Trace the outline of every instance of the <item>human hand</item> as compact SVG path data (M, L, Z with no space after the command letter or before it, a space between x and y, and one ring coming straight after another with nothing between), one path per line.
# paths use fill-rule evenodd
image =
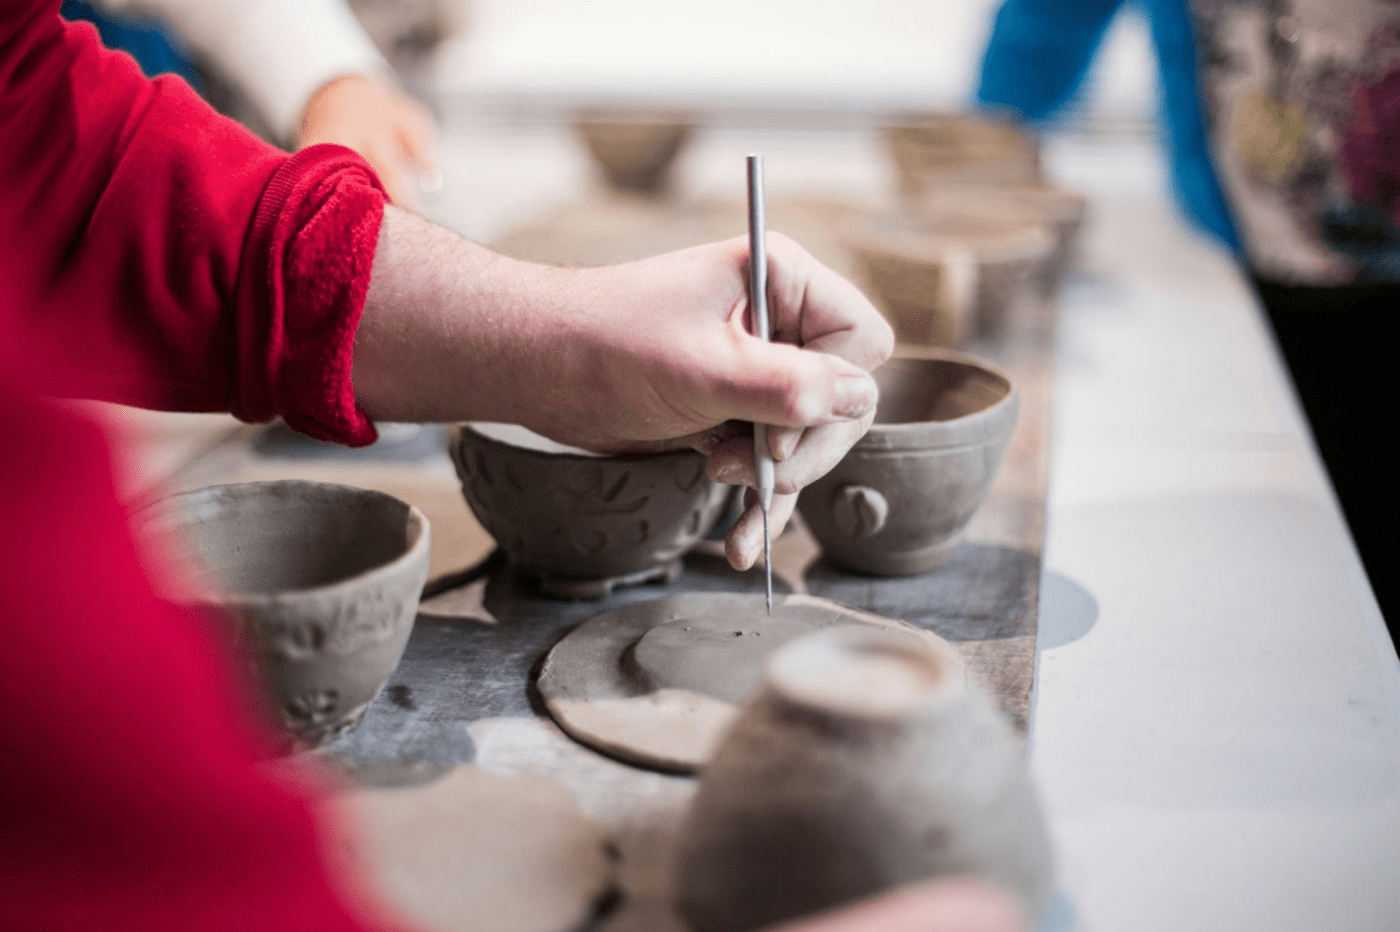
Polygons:
M422 105L373 78L356 74L332 79L314 93L304 109L298 141L298 149L321 143L334 143L353 149L369 162L395 205L409 209L415 206L415 191L403 181L407 169L430 175L437 171L433 151L435 135L432 118Z
M785 923L768 928L765 932L1019 932L1025 928L1025 922L1013 899L1002 892L967 878L948 878L904 887L819 916Z
M620 369L599 371L603 378L615 373L623 378L617 385L598 384L605 398L595 410L546 426L545 433L594 450L627 450L690 446L707 455L709 476L723 483L756 486L752 422L774 425L768 444L775 461L775 494L769 521L780 529L794 511L797 491L832 469L872 423L878 392L868 372L887 358L894 344L891 329L859 291L784 236L770 233L769 305L773 345L752 338L747 289L747 240L742 238L602 270L610 311L626 330L610 336L630 357ZM762 551L763 514L752 494L747 509L726 539L726 556L737 569L751 568Z
M791 429L769 431L777 485L771 520L780 528L793 511L796 491L833 468L872 422L878 393L869 372L892 352L894 335L881 316L856 288L781 234L769 236L769 306L773 344L748 333L747 238L700 246L624 265L583 269L556 268L510 260L408 214L387 210L374 273L356 340L354 380L360 407L376 419L438 421L481 420L520 424L560 442L602 452L639 452L691 446L708 456L710 475L719 481L754 486L752 421ZM737 523L725 546L732 566L751 567L761 551L761 513L754 506Z

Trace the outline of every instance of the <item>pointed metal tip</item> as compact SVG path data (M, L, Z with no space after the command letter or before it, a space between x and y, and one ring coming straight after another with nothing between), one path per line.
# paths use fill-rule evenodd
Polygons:
M764 555L766 579L766 607L768 616L772 616L772 599L773 595L771 553L771 538L769 530L769 512L765 508L763 512L764 520L764 540L765 550Z

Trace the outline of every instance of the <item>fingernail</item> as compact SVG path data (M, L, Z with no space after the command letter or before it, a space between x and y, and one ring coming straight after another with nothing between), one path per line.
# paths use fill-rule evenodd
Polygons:
M780 462L788 460L794 453L802 435L802 430L794 428L784 428L775 432L770 445L774 460Z
M843 376L837 381L832 409L833 416L845 418L858 418L867 414L875 407L878 397L878 390L874 381L868 376Z
M734 464L727 464L720 467L716 472L714 476L716 482L723 484L738 484L737 480L739 476L739 467Z

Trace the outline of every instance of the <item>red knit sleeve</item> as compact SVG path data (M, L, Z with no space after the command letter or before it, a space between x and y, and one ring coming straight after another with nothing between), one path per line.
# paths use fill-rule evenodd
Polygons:
M374 439L374 428L356 405L350 377L353 339L366 292L386 196L375 174L359 156L341 147L317 146L290 157L212 111L180 79L146 79L127 55L102 49L91 26L62 22L55 2L2 1L0 15L0 227L19 234L19 264L35 299L25 302L28 337L47 348L44 390L170 410L231 411L245 420L262 421L281 414L291 425L321 438L361 445Z

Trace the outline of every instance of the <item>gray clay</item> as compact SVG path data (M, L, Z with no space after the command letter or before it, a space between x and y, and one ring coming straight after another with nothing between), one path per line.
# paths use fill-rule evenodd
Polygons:
M504 776L462 765L440 780L420 787L358 791L331 800L363 831L361 866L377 887L376 892L417 927L445 932L562 932L585 927L616 886L616 865L608 832L582 815L567 787L537 776Z
M630 762L667 771L694 772L704 764L738 707L758 690L764 661L783 644L816 631L837 628L878 628L927 646L960 670L962 664L954 648L932 633L807 595L776 598L772 617L766 616L763 596L722 593L691 593L628 605L590 619L559 642L545 660L537 685L553 718L577 741Z
M987 698L970 687L962 670L916 641L873 630L821 632L788 645L770 660L762 691L740 712L705 770L679 836L676 886L680 911L694 932L743 932L829 909L913 881L952 874L977 874L1020 895L1032 916L1045 907L1054 879L1047 829L1028 772L1021 744Z
M153 530L173 546L182 547L195 579L181 600L218 609L234 621L236 641L264 686L274 719L295 748L320 746L357 724L397 664L413 626L418 600L428 569L431 529L420 510L384 493L319 482L279 481L213 487L174 496L154 506Z
M710 529L728 499L729 488L709 480L703 455L687 450L648 455L602 456L558 445L518 427L502 425L458 425L450 434L449 447L469 507L519 570L538 579L547 593L574 598L603 598L617 585L672 579L679 570L679 559Z
M929 350L895 357L874 372L881 394L874 425L831 472L803 490L798 503L803 518L829 560L846 569L881 575L910 575L934 569L950 556L968 522L987 495L1015 428L1018 398L1009 377L988 364L952 351Z

